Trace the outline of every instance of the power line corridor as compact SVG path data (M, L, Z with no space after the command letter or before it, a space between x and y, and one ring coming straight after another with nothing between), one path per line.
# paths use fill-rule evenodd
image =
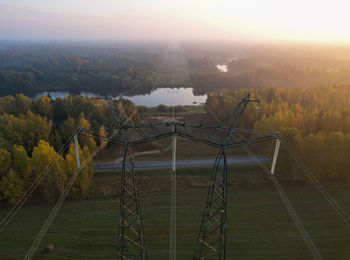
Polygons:
M133 152L133 148L142 144L166 138L172 138L172 168L170 172L170 205L169 260L175 260L177 253L177 186L176 163L177 137L214 147L217 151L217 157L214 164L206 199L193 254L193 260L212 259L226 259L227 205L227 167L227 151L241 147L269 177L281 200L302 238L311 255L315 259L322 259L322 255L316 246L282 187L275 172L280 144L317 189L348 228L350 224L350 217L311 172L283 138L277 133L267 133L237 128L244 112L249 104L260 102L248 94L225 119L221 121L209 110L216 124L204 122L178 122L175 113L175 103L172 104L172 118L170 122L147 122L137 123L132 120L132 115L125 115L110 97L104 98L108 104L115 120L116 129L105 141L119 145L123 148L124 156L121 173L119 230L118 239L118 247L116 255L117 259L148 259L146 233L143 226L143 220ZM191 86L191 81L183 54L177 45L171 45L162 64L163 68L159 72L152 90L160 86L169 85L173 88L179 86ZM85 161L80 162L77 152L77 169L71 177L62 193L23 259L32 259L62 206L81 170L107 146L103 143ZM0 233L4 230L31 195L45 176L49 173L52 166L57 161L53 160L41 173L20 199L0 222ZM271 169L267 168L247 146L251 144L272 141L276 142ZM64 153L72 142L78 147L77 134L93 135L82 128L77 128L64 146L60 149L60 154ZM88 119L93 120L96 111L92 111Z

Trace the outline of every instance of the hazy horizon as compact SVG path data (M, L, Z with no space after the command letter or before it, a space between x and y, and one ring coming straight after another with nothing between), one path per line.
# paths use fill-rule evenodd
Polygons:
M350 5L347 1L320 1L312 0L307 2L298 0L289 3L273 0L262 1L250 0L238 3L226 0L213 1L207 0L202 1L196 0L163 1L159 0L136 1L104 0L99 1L91 0L77 0L73 1L63 0L56 2L40 0L4 0L0 1L0 40L63 41L87 41L144 40L148 41L171 40L193 40L232 41L240 43L293 43L350 44L350 16L346 15Z

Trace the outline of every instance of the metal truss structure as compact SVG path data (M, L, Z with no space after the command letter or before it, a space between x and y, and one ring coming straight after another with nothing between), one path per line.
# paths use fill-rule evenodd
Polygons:
M226 241L226 214L227 192L227 164L225 150L221 149L216 159L211 179L211 184L208 193L205 209L203 215L194 255L194 259L225 259Z
M119 230L118 259L147 259L147 250L144 233L135 170L135 165L133 159L132 147L148 142L173 136L181 137L215 147L219 150L214 166L211 178L211 183L208 192L193 259L198 260L217 259L221 260L225 259L226 240L227 192L227 169L226 150L255 143L281 138L277 133L265 133L249 130L236 128L249 102L259 102L249 96L242 100L236 107L220 124L216 125L186 122L148 123L135 124L130 122L128 117L116 108L111 99L106 98L117 123L115 129L118 133L110 142L124 146L124 158L122 167Z
M121 189L120 210L118 250L119 259L147 259L146 248L143 226L141 214L141 209L138 194L135 171L135 166L132 153L129 147L125 147L124 157L122 167Z

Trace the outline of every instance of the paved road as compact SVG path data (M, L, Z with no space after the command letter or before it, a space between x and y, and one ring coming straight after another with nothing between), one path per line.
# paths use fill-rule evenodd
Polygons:
M135 161L135 165L137 169L159 169L168 168L170 169L172 165L172 161ZM177 168L193 167L200 167L213 166L215 159L203 159L199 160L179 160L175 163ZM95 163L95 171L108 171L121 170L122 163ZM227 158L227 164L230 165L236 164L238 165L251 164L255 163L253 159L245 157L238 158ZM265 157L257 157L258 160L262 162L267 162L270 160Z

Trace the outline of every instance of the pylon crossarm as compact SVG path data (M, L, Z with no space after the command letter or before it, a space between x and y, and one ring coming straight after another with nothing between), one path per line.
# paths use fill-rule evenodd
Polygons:
M149 142L172 136L177 133L180 136L188 139L215 147L219 147L224 143L222 138L226 138L226 148L229 149L244 145L280 138L279 134L260 132L252 130L242 129L237 128L233 129L223 126L206 125L195 123L173 122L169 122L167 123L157 123L141 124L136 126L138 128L144 128L153 129L152 132L146 133L148 137L137 138L133 136L127 135L127 131L135 129L135 126L128 125L123 126L117 129L120 132L121 136L113 138L113 140L109 140L109 142L119 145L124 145L133 146L148 142ZM92 136L96 137L91 130L82 129L80 134ZM233 135L246 135L237 142ZM126 143L124 137L129 137ZM172 129L177 128L176 132Z
M235 109L231 111L229 115L222 121L220 125L225 127L225 123L231 121L230 129L234 129L238 124L247 106L250 102L254 102L259 103L260 101L255 99L251 99L251 95L249 94L248 93L247 98L243 99L236 107Z
M199 138L195 136L193 136L180 132L178 132L178 136L183 137L190 140L198 142L209 145L215 147L220 147L220 144L218 143L212 142L209 140L207 140L203 138Z
M170 132L164 133L157 135L151 136L147 138L131 141L128 144L128 146L133 146L165 138L170 137L176 134L180 137L182 137L193 141L198 142L218 148L222 146L222 142L219 141L219 138L216 138L217 142L212 141L212 140L191 135L177 130L177 132L172 131ZM238 140L231 137L229 142L225 145L226 149L230 149L249 144L252 144L280 138L279 134L267 134L263 136L257 136L241 138ZM120 145L121 142L113 140L109 142Z
M226 149L230 149L238 147L247 145L252 144L263 142L280 138L281 137L277 134L268 134L268 135L260 137L251 138L247 138L243 139L244 138L238 138L240 139L235 138L232 143L228 143L226 146Z
M247 145L280 138L279 134L271 133L265 133L252 130L241 129L235 128L242 116L247 106L251 102L259 102L256 100L252 100L248 94L248 98L242 100L226 119L217 125L195 123L175 122L139 124L130 124L126 121L119 125L117 130L121 133L121 139L112 141L118 144L124 143L125 149L122 172L121 195L121 211L119 235L119 249L118 254L121 259L147 259L142 222L140 205L138 195L134 165L132 154L129 148L140 144L153 141L172 136L178 136L193 141L219 148L219 152L214 165L209 189L194 254L194 259L197 260L201 259L205 260L212 259L224 260L226 255L227 179L227 169L226 150ZM138 129L143 129L144 135L140 135ZM224 124L227 122L229 127Z
M133 146L148 142L154 141L168 137L173 136L174 134L174 132L167 132L169 133L165 133L153 136L146 138L133 141L129 142L128 145L129 146Z

